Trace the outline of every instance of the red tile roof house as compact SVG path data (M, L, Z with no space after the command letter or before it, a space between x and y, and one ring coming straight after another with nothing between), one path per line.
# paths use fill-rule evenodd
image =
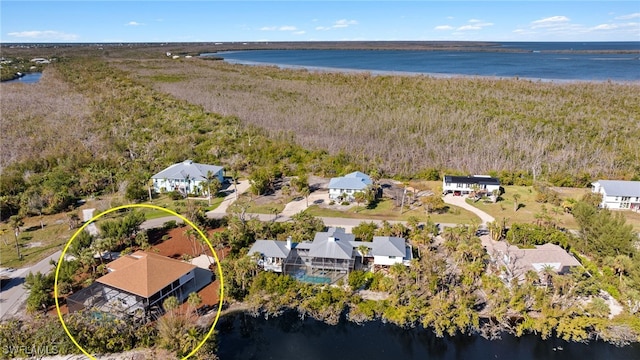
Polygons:
M90 310L96 313L108 313L117 317L128 316L141 319L145 319L162 313L162 303L168 296L176 296L180 302L185 300L191 292L196 292L211 282L211 272L182 261L176 260L156 254L138 251L132 254L123 256L113 261L107 265L109 273L99 278L90 286L68 297L67 304L70 312Z

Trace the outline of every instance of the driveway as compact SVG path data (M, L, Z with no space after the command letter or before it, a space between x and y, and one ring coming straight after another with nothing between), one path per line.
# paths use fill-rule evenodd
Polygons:
M466 202L467 196L453 196L452 194L448 194L443 197L445 203L457 206L470 211L480 217L481 221L481 226L484 227L487 223L495 221L495 218L483 211L471 205Z
M287 203L280 216L290 217L308 208L307 204L310 205L321 203L327 204L330 201L329 196L327 191L315 191L308 196L308 199L302 197L298 200L290 201L292 202Z
M237 186L234 188L232 184L228 188L230 192L224 199L219 206L215 209L206 213L207 218L221 218L225 216L228 208L237 198L240 195L246 192L250 188L249 180L243 180L238 182ZM237 187L237 194L235 189Z

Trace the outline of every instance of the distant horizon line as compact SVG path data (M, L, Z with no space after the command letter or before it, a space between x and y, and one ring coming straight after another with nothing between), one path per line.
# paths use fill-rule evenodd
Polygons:
M5 45L69 45L92 44L230 44L238 44L236 43L247 44L300 43L392 43L397 42L408 43L640 43L640 40L587 40L565 41L556 41L552 40L536 41L529 40L515 41L474 40L309 40L303 41L299 40L291 41L254 41L249 40L245 41L111 41L95 42L91 41L85 42L6 42L0 41L0 46Z

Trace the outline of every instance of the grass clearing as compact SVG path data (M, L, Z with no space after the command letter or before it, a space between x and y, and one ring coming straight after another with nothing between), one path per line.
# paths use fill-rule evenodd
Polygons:
M18 268L33 264L63 248L73 234L75 230L69 230L67 222L65 218L65 214L56 214L58 215L43 216L42 220L45 225L42 230L40 226L40 217L32 217L24 219L24 224L18 238L18 245L23 258L19 261L13 230L9 228L7 224L3 224L0 227L2 234L2 240L0 243L0 266Z
M549 203L545 204L541 203L535 201L536 192L532 186L504 186L505 193L501 196L502 200L496 203L486 202L482 200L475 202L467 200L468 203L489 214L498 220L505 218L511 223L532 223L536 222L536 214L541 214L545 206L547 211L551 215L558 221L560 226L572 229L577 229L577 224L572 215L564 212L562 208ZM588 192L588 189L566 188L559 192L557 187L553 189L560 194L561 199L569 198L580 199L584 193ZM514 210L514 193L519 196L518 202L519 206L518 210Z
M640 213L627 210L621 212L625 215L628 224L631 224L636 232L640 233Z

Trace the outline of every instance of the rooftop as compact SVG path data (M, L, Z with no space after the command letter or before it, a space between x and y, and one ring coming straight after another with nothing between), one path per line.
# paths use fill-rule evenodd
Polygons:
M455 183L476 184L497 185L501 185L499 179L487 176L481 175L458 176L448 175L444 175L444 181L448 183Z
M596 182L592 183L592 185L597 186L597 184L604 189L607 196L625 196L640 197L640 181L634 181L612 180L599 180Z
M135 253L123 256L113 261L107 265L110 272L96 280L97 282L137 295L148 298L182 276L195 268L195 266L184 262L159 255L140 251L136 251Z
M256 252L257 252L267 257L283 258L287 258L291 249L291 248L287 246L287 241L265 240L256 240L256 241L249 250L248 254L251 255ZM294 243L290 246L294 248Z
M201 181L206 179L208 171L212 174L215 175L224 168L220 166L195 163L189 159L185 161L172 165L156 174L152 176L152 179L189 179Z
M406 257L406 247L404 238L384 236L373 236L373 245L372 249L371 254L375 256L385 256Z
M355 239L355 235L345 233L344 229L340 228L331 228L326 232L317 232L311 245L309 253L310 256L321 258L346 259L352 259L353 245L351 244Z
M345 189L364 190L367 186L372 184L370 177L362 172L357 171L346 175L342 177L336 177L331 179L329 183L329 188Z

